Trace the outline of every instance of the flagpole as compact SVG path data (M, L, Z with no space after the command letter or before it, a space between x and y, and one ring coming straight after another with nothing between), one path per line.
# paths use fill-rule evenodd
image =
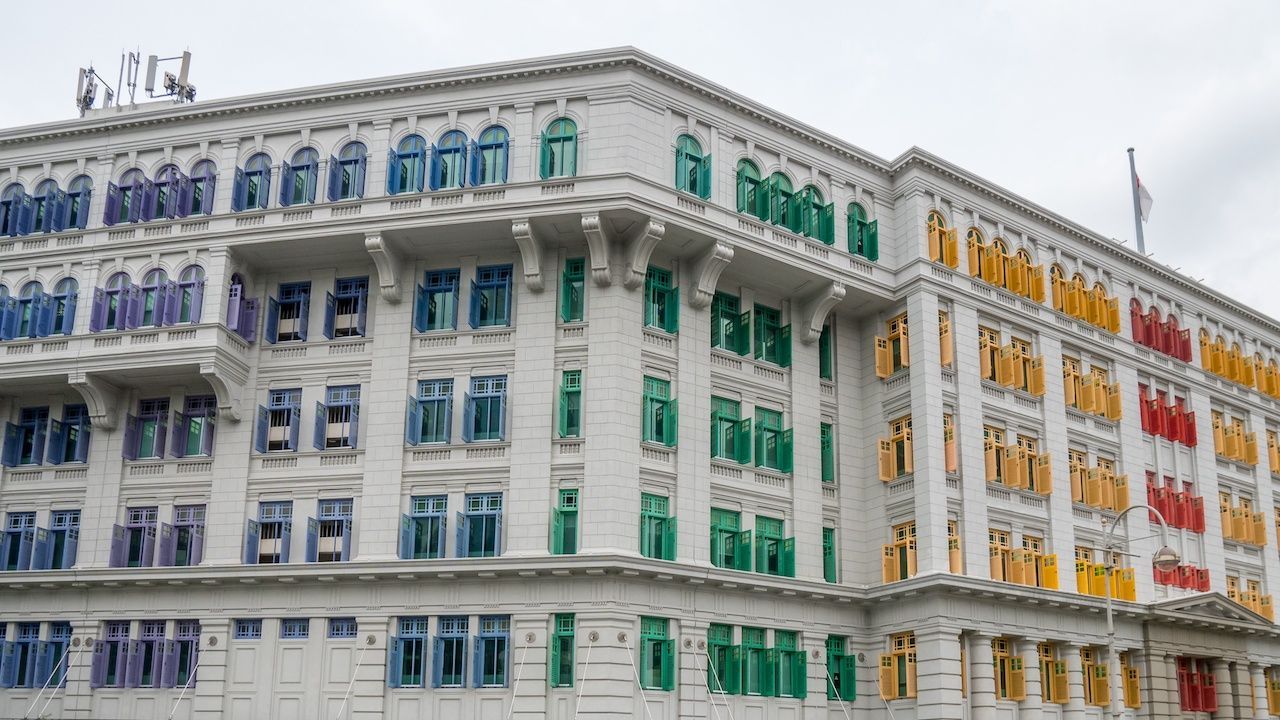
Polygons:
M1131 186L1135 224L1137 249L1139 253L1145 255L1145 247L1142 224L1141 209L1138 185L1134 155L1134 148L1131 147L1127 149L1131 174Z

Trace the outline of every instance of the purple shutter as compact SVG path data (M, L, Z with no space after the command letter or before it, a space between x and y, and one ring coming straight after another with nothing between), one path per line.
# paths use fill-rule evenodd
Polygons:
M161 642L163 648L160 654L160 659L159 687L166 688L172 688L176 686L176 681L178 666L177 643L170 639L166 639Z
M87 462L89 447L91 428L87 420L81 420L78 425L78 430L74 458L76 462Z
M148 221L162 216L166 208L158 206L158 199L159 185L150 180L144 180L142 184L141 205L137 214L137 220L142 221ZM172 190L171 184L168 189Z
M112 226L117 223L121 199L121 192L119 187L109 181L105 198L103 222L105 226Z
M102 332L105 328L108 303L105 291L101 288L94 288L93 293L93 298L90 321L90 332Z
M251 343L256 341L258 334L257 328L260 303L257 298L250 298L245 300L243 308L243 315L240 324L241 329L240 334L246 342Z
M282 162L281 167L281 182L279 204L282 207L287 207L291 205L294 185L295 181L295 174L291 166L286 162Z
M160 323L165 326L171 326L177 323L181 309L181 300L183 293L183 288L180 287L177 282L170 280L165 284L163 297L164 303Z
M336 308L336 301L334 296L331 292L326 292L325 307L325 315L322 333L326 339L333 339L334 335Z
M142 642L138 640L129 640L122 643L122 654L125 654L124 687L135 688L140 686L143 667L142 658Z
M101 688L104 682L107 660L106 649L107 651L107 644L100 640L93 645L89 684L91 689Z
M141 551L141 557L139 563L139 567L152 567L154 564L157 529L154 525L143 527L143 537Z
M49 464L58 465L62 463L65 456L65 449L67 434L67 428L66 424L59 420L50 420L50 434L46 456L46 460Z
M73 331L78 297L78 293L72 292L66 296L65 304L60 331L65 335L70 335Z
M144 297L142 289L136 285L129 285L127 292L127 302L126 311L123 315L124 324L122 328L117 322L117 329L133 329L138 328L141 324L144 306ZM118 318L122 315L118 313Z
M13 467L17 466L20 458L21 444L23 435L20 427L11 423L6 422L5 427L3 446L3 450L0 454L0 464L6 467Z
M163 458L166 446L167 432L167 419L163 415L156 418L156 423L154 449L155 454L154 457L159 458Z
M206 456L212 457L216 427L216 410L205 410L204 419L201 425L201 438L200 443L201 453Z
M336 157L332 155L329 157L328 168L327 198L331 203L340 199L340 189L341 165Z
M368 298L368 286L360 288L357 300L357 333L362 337L366 336L366 325Z
M132 415L127 415L123 436L122 457L127 460L136 460L138 451L139 439L139 422L138 418Z
M246 182L244 170L238 167L235 170L233 185L232 211L241 211L245 209L246 195Z
M191 546L189 556L189 565L199 565L203 557L203 549L205 530L203 525L195 525L190 527L191 535Z
M112 526L112 537L109 561L109 567L121 567L125 566L127 558L126 533L124 527L117 524Z
M193 184L190 179L184 176L180 176L178 191L174 200L175 205L173 215L180 217L185 217L193 211L192 205L193 201Z
M170 446L170 455L175 458L182 458L186 456L187 439L191 417L184 413L174 411L173 416L173 423L174 433L171 439Z
M47 421L38 423L35 427L33 433L33 447L32 456L35 464L39 464L40 460L44 457L47 432Z
M147 200L144 190L149 190L151 185L150 181L146 181L145 187L143 181L137 181L127 189L129 193L128 222L135 223L143 220L143 210Z
M269 411L263 406L259 405L257 411L257 416L254 440L254 447L257 452L266 454L268 445L269 421Z
M228 330L239 332L241 331L242 316L242 306L243 286L238 283L234 283L229 287L228 294L228 300L225 324Z
M216 175L210 175L206 178L204 190L201 196L201 205L200 212L207 215L212 213L213 209L214 194L216 186Z
M205 289L205 279L199 279L191 287L190 323L197 324L201 322L202 315L203 297Z
M156 567L170 567L174 565L176 557L176 550L177 534L173 526L166 523L161 523L158 541L159 549L156 560Z

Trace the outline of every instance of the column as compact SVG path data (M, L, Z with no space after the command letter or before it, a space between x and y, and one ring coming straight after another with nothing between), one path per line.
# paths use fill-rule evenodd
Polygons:
M240 140L236 138L226 138L219 141L219 151L216 156L217 168L217 177L214 200L214 217L225 216L231 212L235 181L235 176L239 158L239 146ZM105 184L101 186L105 191Z
M938 339L938 299L933 293L917 292L908 297L907 305L911 367L911 403L914 480L914 512L917 536L917 573L948 572L950 568L948 559L946 475L943 448L942 426L943 402L940 371L940 347ZM977 428L978 424L970 422L967 427Z
M1248 667L1249 675L1252 681L1253 701L1254 710L1253 715L1254 720L1267 720L1271 717L1269 707L1267 687L1267 680L1264 667L1258 663L1250 663Z
M1181 713L1181 706L1182 700L1180 690L1177 683L1177 672L1178 668L1177 655L1165 655L1163 659L1164 669L1163 678L1166 690L1165 695L1164 713L1169 716L1175 716Z
M1226 659L1219 658L1212 661L1217 694L1218 708L1211 716L1214 720L1231 720L1236 717L1234 697L1232 686L1232 676L1230 664Z
M1040 720L1042 716L1043 702L1043 695L1041 671L1037 639L1024 638L1017 641L1017 651L1023 662L1026 698L1021 703L1017 716L1019 720Z
M1248 664L1244 662L1232 662L1229 667L1232 679L1232 696L1236 711L1235 718L1248 718L1252 712L1251 706L1254 692L1250 689L1250 676Z
M551 695L548 691L548 648L550 628L547 621L554 623L555 614L536 613L513 615L511 621L512 672L509 681L512 688L512 706L509 717L524 720L533 720L547 717L552 715ZM580 663L582 658L575 657L575 663ZM575 637L580 636L575 627Z
M969 651L969 666L970 672L969 695L971 713L970 720L995 720L996 703L992 645L993 635L976 633L970 636Z
M681 620L681 634L677 641L679 664L677 695L677 716L682 720L701 719L718 716L718 712L714 708L722 712L727 698L717 693L713 695L708 690L708 676L709 672L706 640L709 623L701 620Z
M791 390L790 418L793 431L792 516L788 531L795 539L795 577L817 580L823 580L822 528L823 500L822 495L820 425L822 421L818 342L806 344L799 338L806 332L802 326L807 322L801 301L792 298L789 317L792 329L792 366L790 370ZM709 427L709 419L701 427Z
M607 614L578 615L579 627L578 633L586 642L580 641L580 649L591 643L591 657L589 666L579 664L579 682L585 682L576 717L580 720L609 720L646 717L635 673L639 663L639 619L634 615L611 613ZM659 691L645 691L649 700L658 700L667 693ZM592 631L598 637L593 643L590 639ZM681 662L686 658L677 655Z
M676 349L678 374L672 381L673 395L678 398L679 445L676 456L676 466L678 481L674 496L669 499L669 509L677 521L677 541L676 554L680 561L710 566L709 526L711 501L710 454L710 406L712 390L710 358L710 308L696 309L686 301L693 297L697 278L693 272L682 272L693 263L681 264L681 297L686 299L680 306L680 331ZM641 313L633 319L637 327L644 317ZM626 548L633 551L637 548L634 542ZM698 710L705 713L707 709L704 704ZM745 406L742 417L748 417ZM640 501L637 493L634 503Z
M960 635L956 628L939 628L916 632L917 676L916 720L955 720L964 701L961 694ZM990 643L987 637L988 656L987 673L991 672ZM866 685L859 683L859 701L863 696ZM883 707L878 698L874 698L874 707ZM870 693L876 693L873 674ZM870 663L872 668L876 667L874 660ZM869 658L875 658L875 654L869 654Z
M232 620L224 617L201 620L201 632L197 657L196 680L189 688L183 703L190 703L190 717L213 720L223 717L229 640ZM181 717L189 713L179 704L173 715ZM174 693L171 703L176 701L179 691ZM166 710L172 709L175 705L171 704Z
M91 720L92 698L89 682L93 649L91 645L98 641L100 635L99 622L95 620L71 620L72 630L71 650L69 655L65 686L61 695L62 717ZM56 698L49 708L54 708L59 701Z
M990 578L986 485L982 427L983 421L979 357L977 351L978 320L976 308L956 302L952 305L951 318L954 342L955 374L957 386L957 406L955 416L962 483L961 488L963 507L961 534L966 576Z
M1084 720L1085 713L1084 678L1080 651L1082 647L1080 644L1064 643L1063 650L1067 666L1068 684L1068 702L1062 714L1063 720Z
M391 170L387 162L392 124L391 119L380 118L373 121L372 126L371 141L368 148L367 176L365 180L364 194L365 198L385 196L388 174Z

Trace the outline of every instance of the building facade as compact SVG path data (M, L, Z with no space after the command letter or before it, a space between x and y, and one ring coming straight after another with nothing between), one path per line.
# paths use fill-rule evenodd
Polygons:
M3 420L0 716L75 718L973 718L1266 718L1280 713L1280 644L1270 592L1280 575L1273 472L1280 472L1280 324L921 149L886 161L631 48L200 102L99 110L82 119L0 132L0 416ZM1142 501L1161 511L1182 564L1170 572L1150 569L1160 530ZM1115 597L1114 651L1108 651L1106 595Z

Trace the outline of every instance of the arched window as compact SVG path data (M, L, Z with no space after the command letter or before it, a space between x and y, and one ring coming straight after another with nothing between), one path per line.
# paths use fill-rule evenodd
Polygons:
M1016 251L1015 256L1028 266L1033 265L1033 259L1028 251L1024 248L1020 248Z
M1131 326L1131 334L1134 341L1140 344L1148 345L1152 345L1152 338L1149 337L1148 316L1144 316L1141 302L1136 298L1132 298L1130 302L1129 307Z
M282 167L282 178L279 204L283 207L315 202L318 179L319 156L316 150L308 147L296 152L289 163Z
M67 277L57 283L53 297L54 303L54 318L52 332L60 332L66 336L72 333L78 296L78 282L73 278Z
M769 211L768 196L764 189L760 173L756 165L749 160L743 159L738 162L736 173L737 201L737 211L753 215L762 220L767 220Z
M264 153L257 153L248 160L243 171L237 169L235 184L233 191L233 210L238 211L250 209L264 209L268 206L271 176L271 158Z
M96 290L90 321L90 331L95 332L107 329L124 330L127 326L127 317L130 306L137 306L136 287L131 287L129 274L119 271L109 278L104 288ZM133 294L135 302L130 302L130 294Z
M930 232L936 232L945 231L947 228L945 220L942 214L935 210L931 210L927 217L927 224Z
M467 139L465 134L458 130L447 131L441 138L432 153L431 166L430 189L435 190L440 189L459 188L463 186L466 161Z
M769 177L767 189L770 197L770 219L774 224L783 226L794 231L799 231L799 210L794 199L795 195L792 184L788 177L779 171Z
M869 221L865 210L859 203L849 203L847 210L847 224L848 248L850 253L862 256L873 262L878 261L878 230L877 221Z
M33 231L40 232L56 232L63 229L63 205L65 201L65 194L60 191L55 180L46 179L37 186L33 201L33 219L32 223Z
M331 155L330 162L328 184L328 197L330 201L336 201L363 197L367 152L366 145L357 141L351 141L343 147L336 158Z
M5 188L4 192L0 194L0 234L13 237L28 234L30 230L32 214L32 202L30 196L26 195L24 186L17 183L12 183Z
M476 154L473 160L472 177L471 181L473 185L487 185L507 182L508 174L509 134L503 126L491 126L481 133Z
M88 212L92 193L92 179L86 175L81 175L72 180L66 195L64 209L65 222L63 227L83 229L87 227Z
M576 122L567 118L559 118L548 125L541 137L540 164L540 176L544 179L555 177L570 177L576 175L577 141Z
M190 182L189 196L182 211L184 215L203 214L212 214L217 171L215 163L210 160L202 160L193 167Z
M424 189L427 143L420 135L409 135L402 139L396 148L389 153L389 163L387 191L388 195L414 191L420 192Z
M205 281L205 273L202 267L198 265L190 265L181 272L178 285L178 300L179 304L174 320L179 323L200 323Z
M165 271L157 268L150 271L144 276L141 288L141 306L139 322L139 326L162 326L165 313L164 303L167 297L166 288L168 277Z
M686 134L679 137L676 144L675 159L675 189L706 199L710 197L711 169L711 158L709 154L704 157L700 143L692 136Z
M153 184L152 195L144 211L143 220L155 217L164 217L172 219L181 215L186 216L185 203L179 202L186 199L182 197L189 189L188 180L174 164L163 166L157 173Z
M975 227L971 227L967 232L966 237L967 245L971 248L976 245L980 250L986 246L986 242L981 230Z
M799 227L798 231L805 236L817 239L829 246L834 243L834 206L830 204L825 204L823 195L820 189L813 185L807 185L798 193L796 202Z
M143 219L144 196L146 192L146 179L141 170L134 168L121 175L119 185L109 184L104 213L104 224L109 225L125 222L137 222Z
M40 334L37 331L44 296L42 283L33 281L27 283L22 287L18 300L18 310L16 320L16 326L13 330L13 337L36 337Z

